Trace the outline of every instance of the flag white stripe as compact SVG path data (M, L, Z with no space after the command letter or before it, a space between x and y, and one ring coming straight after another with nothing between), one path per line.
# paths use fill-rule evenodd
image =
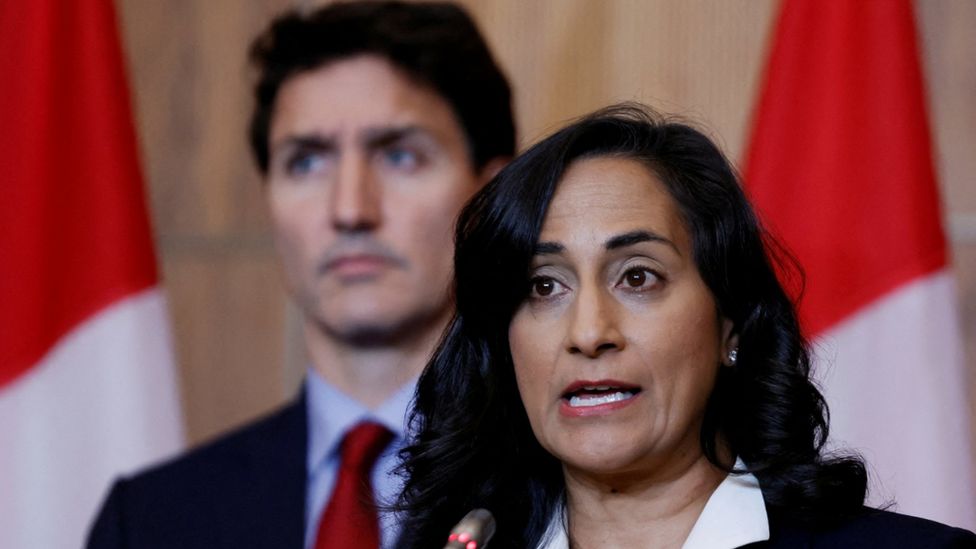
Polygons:
M955 306L956 301L954 279L948 272L942 271L907 284L835 327L816 342L816 375L823 385L831 413L831 446L860 450L871 470L870 504L878 505L894 500L896 511L976 530L976 505L973 450L971 442L971 410L968 399L959 320Z
M131 472L182 448L183 432L165 302L161 291L152 289L114 304L80 324L57 344L28 374L0 391L0 519L0 548L26 547L65 548L81 546L93 515L113 478L122 473Z

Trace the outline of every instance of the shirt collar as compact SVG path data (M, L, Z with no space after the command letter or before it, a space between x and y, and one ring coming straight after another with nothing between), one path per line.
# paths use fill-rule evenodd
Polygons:
M730 549L769 539L769 524L763 497L757 478L749 472L738 475L729 474L710 496L684 544L681 549ZM565 528L564 512L561 510L551 521L543 540L538 549L569 549L568 533ZM735 469L745 469L744 463L737 459L735 465Z
M308 407L308 421L309 429L307 465L309 471L314 470L326 460L338 453L339 446L344 436L352 427L365 420L378 422L392 431L397 439L403 439L406 416L412 400L416 380L410 380L373 411L369 408L325 381L313 368L308 368L305 385Z
M725 549L739 547L752 543L769 539L769 524L763 497L757 478L750 473L736 475L729 474L711 495L683 546L683 549ZM740 460L736 460L735 469L745 469L745 464Z

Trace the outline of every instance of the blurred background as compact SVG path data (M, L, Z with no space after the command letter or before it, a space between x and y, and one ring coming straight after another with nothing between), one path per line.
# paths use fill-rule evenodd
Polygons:
M195 444L278 405L296 390L304 369L297 314L289 306L280 285L262 197L262 186L246 146L245 131L251 107L251 73L246 62L247 45L274 15L287 8L317 3L282 0L117 0L156 242L171 312L188 444ZM462 2L472 12L513 84L520 143L529 144L572 117L618 100L638 100L705 124L735 162L742 162L778 5L776 0L619 0L600 2L585 0L470 0ZM976 57L976 3L968 0L916 0L915 7L945 221L958 284L971 394L976 394L976 221Z
M0 91L0 447L0 547L74 547L111 481L267 412L294 395L305 370L298 315L282 291L259 178L245 142L253 77L246 60L249 43L280 11L319 4L308 0L36 0L0 3L0 74L11 75ZM971 489L976 462L976 402L976 354L976 56L976 3L969 0L914 0L945 233L954 267L946 277L935 212L924 205L931 188L917 92L911 40L907 0L813 0L793 3L790 31L780 35L777 66L800 70L777 83L780 111L765 105L747 189L772 227L790 242L811 274L804 305L842 313L818 322L800 313L814 332L822 382L834 413L830 440L862 450L872 473L872 505L898 499L902 511L976 529L976 504ZM513 84L520 143L524 147L575 117L616 101L638 100L703 126L743 168L779 8L778 0L464 0ZM964 357L952 325L952 305L958 305ZM136 141L149 200L143 201ZM163 280L156 280L153 239ZM811 145L822 135L828 147ZM954 275L959 295L948 289ZM145 224L145 202L153 228Z

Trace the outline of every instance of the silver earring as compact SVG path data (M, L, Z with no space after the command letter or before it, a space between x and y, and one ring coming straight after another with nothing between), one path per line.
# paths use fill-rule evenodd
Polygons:
M734 366L736 364L737 358L737 348L733 348L728 354L728 358L730 365Z

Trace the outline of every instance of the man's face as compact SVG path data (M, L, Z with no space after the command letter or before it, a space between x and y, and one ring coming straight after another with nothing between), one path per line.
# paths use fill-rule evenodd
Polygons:
M270 129L270 163L266 193L287 286L309 321L328 336L357 345L386 345L435 326L449 315L454 223L461 207L481 185L468 156L465 136L449 104L430 89L416 85L380 57L364 55L338 61L288 79L278 93Z

